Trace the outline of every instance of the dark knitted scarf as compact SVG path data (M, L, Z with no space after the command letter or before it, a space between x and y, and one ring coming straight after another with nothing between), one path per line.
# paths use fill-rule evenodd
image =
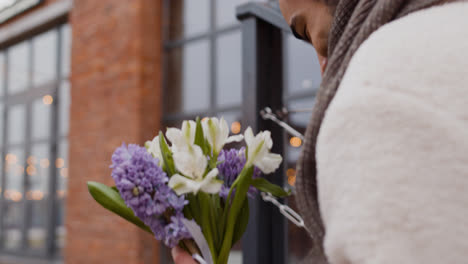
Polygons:
M328 65L323 77L322 83L317 95L311 118L306 131L304 147L298 163L297 176L297 195L296 200L314 243L314 247L306 263L327 263L323 250L324 227L321 220L317 198L316 172L316 146L317 138L324 115L338 88L345 72L352 57L361 44L375 31L380 27L385 24L413 12L448 1L434 0L339 0L334 13L334 19L329 38Z

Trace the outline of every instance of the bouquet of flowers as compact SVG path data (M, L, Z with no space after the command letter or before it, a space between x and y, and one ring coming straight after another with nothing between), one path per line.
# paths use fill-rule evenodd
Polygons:
M204 118L202 122L198 117L196 121L190 120L184 121L181 128L168 128L165 135L161 132L151 141L146 142L144 147L132 144L119 146L112 155L112 176L116 185L111 187L95 182L88 182L88 188L94 199L104 207L152 234L170 248L178 246L186 250L200 262L225 264L228 260L230 250L242 236L246 229L249 216L248 196L253 196L258 190L279 197L290 195L284 189L267 181L261 176L274 172L282 161L282 156L270 153L273 143L269 131L264 131L254 135L250 127L245 130L244 135L230 136L227 122L222 118ZM225 144L244 140L246 146L239 149L224 149Z

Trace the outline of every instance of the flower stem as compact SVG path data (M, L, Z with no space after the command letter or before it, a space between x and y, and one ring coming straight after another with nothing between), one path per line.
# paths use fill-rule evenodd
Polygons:
M229 209L227 220L226 228L224 234L224 238L220 253L218 257L218 263L227 263L232 245L237 219L240 212L243 204L246 198L247 193L253 173L253 166L248 167L244 167L244 168L235 182L231 187L231 192L232 194L233 187L236 186L236 193ZM229 206L229 204L226 205Z
M187 250L190 254L191 255L197 254L201 256L201 255L200 251L195 243L192 239L185 239L181 241L184 246L185 246Z

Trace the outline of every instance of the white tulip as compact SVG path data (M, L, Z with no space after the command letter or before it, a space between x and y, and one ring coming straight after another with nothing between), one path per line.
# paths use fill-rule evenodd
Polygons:
M208 163L207 158L203 153L202 149L198 145L193 145L188 148L183 150L178 149L173 152L173 157L175 166L178 171L184 175L190 178L197 180L202 179L206 169Z
M183 121L181 129L175 128L168 128L166 134L167 139L172 143L172 149L175 150L181 150L186 149L193 145L195 140L196 128L196 122L190 120L188 121Z
M222 149L223 149L224 145L229 143L242 141L243 137L242 135L233 136L229 137L229 128L227 123L222 116L221 119L215 118L207 118L202 121L202 125L205 137L210 145L212 150L215 155L219 154Z
M191 179L178 174L173 175L170 179L168 184L170 188L171 188L175 191L177 195L180 195L188 193L192 193L196 194L200 191L207 193L218 193L220 190L223 183L222 181L216 178L218 174L218 169L215 168L208 173L204 178L198 179Z
M161 149L160 150L159 136L157 136L151 141L147 141L145 142L145 146L147 150L153 157L158 159L158 166L160 166L160 168L163 164L163 159Z
M248 159L246 165L248 167L254 165L260 169L263 173L268 174L274 172L278 168L282 161L281 155L277 154L270 153L273 143L270 131L263 131L254 136L251 128L249 126L244 134L245 139L248 150Z

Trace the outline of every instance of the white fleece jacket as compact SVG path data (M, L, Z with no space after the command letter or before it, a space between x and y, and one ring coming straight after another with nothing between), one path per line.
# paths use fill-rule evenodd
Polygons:
M468 263L468 2L447 4L418 12L388 24L377 31L361 46L354 56L338 91L327 112L319 135L317 152L319 200L326 230L325 249L331 264L459 264Z

